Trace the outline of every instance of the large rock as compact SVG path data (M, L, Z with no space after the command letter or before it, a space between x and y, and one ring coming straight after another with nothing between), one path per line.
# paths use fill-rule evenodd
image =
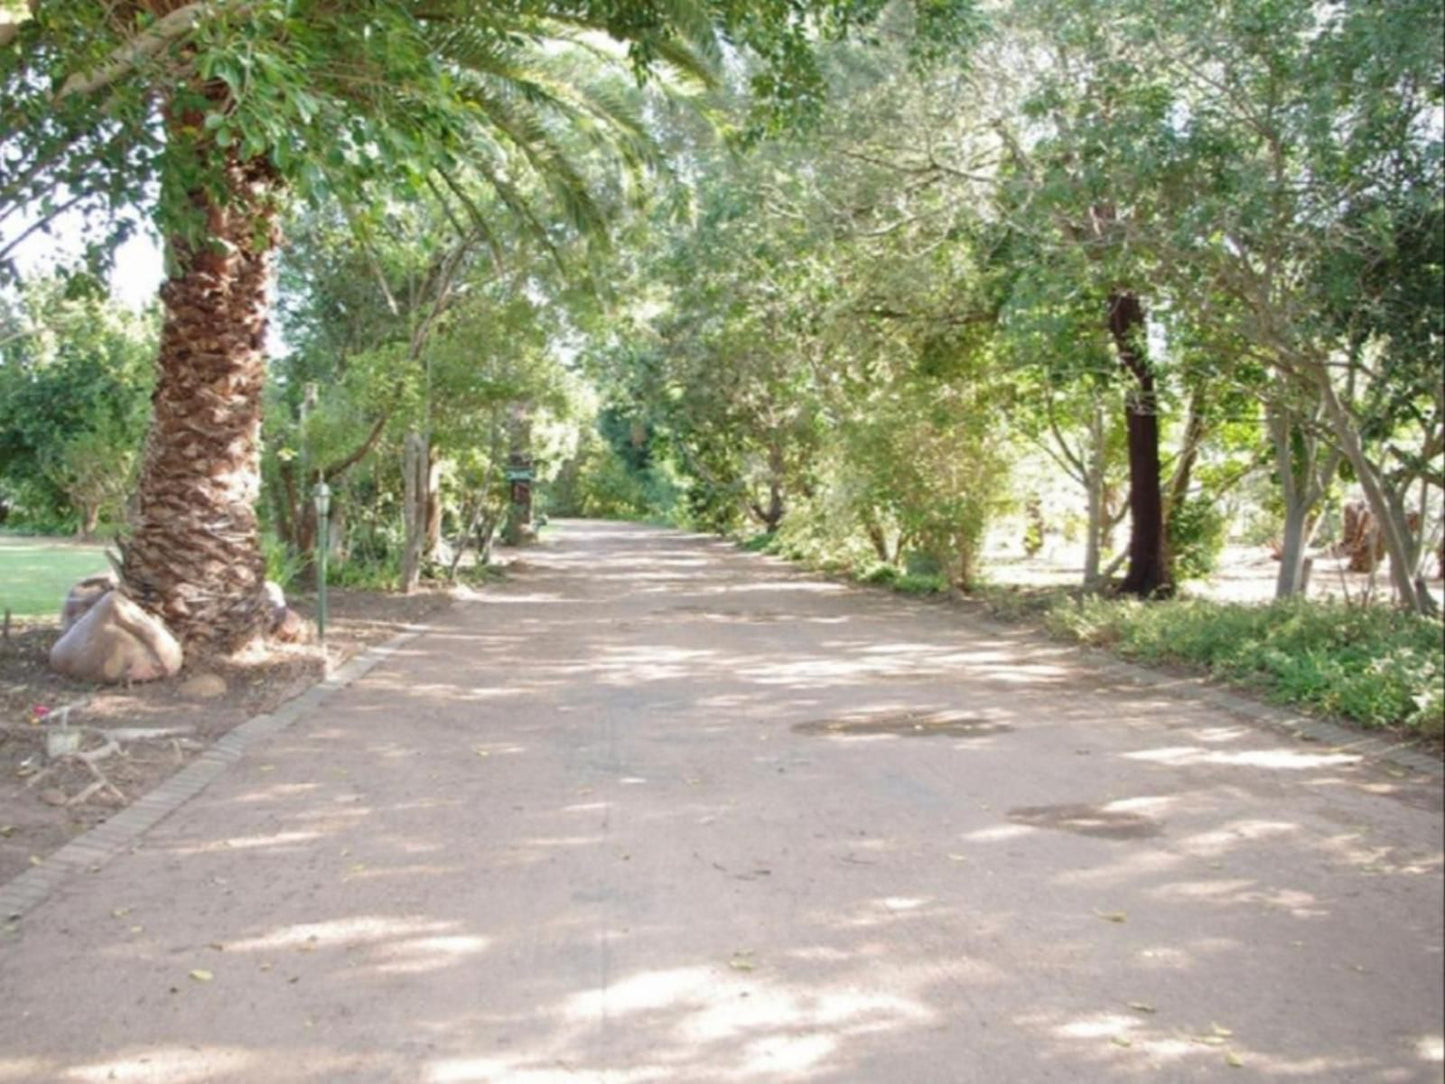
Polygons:
M174 675L181 669L183 654L180 645L163 623L115 589L101 597L53 646L49 659L54 670L77 680L105 683L129 681L144 682Z
M86 577L74 585L63 602L61 617L62 632L66 632L108 592L114 590L118 585L117 577L112 571Z

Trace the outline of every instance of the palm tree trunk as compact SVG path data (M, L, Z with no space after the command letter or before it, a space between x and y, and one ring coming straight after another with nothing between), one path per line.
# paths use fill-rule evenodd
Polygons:
M267 289L276 242L276 178L265 159L244 160L207 142L196 147L199 157L225 156L220 171L227 199L197 188L188 195L205 227L201 241L172 236L168 250L173 272L160 291L164 310L152 420L141 473L132 537L124 549L123 575L127 594L166 622L186 646L200 644L231 650L261 631L266 611L261 596L264 574L255 509L260 477L260 431L268 307ZM169 137L179 141L200 128L200 119L185 115L169 117Z

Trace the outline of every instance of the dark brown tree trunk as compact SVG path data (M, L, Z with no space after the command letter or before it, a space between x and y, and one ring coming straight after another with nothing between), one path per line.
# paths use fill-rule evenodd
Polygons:
M1144 350L1145 318L1142 302L1133 292L1115 291L1109 298L1108 326L1121 362L1134 381L1127 398L1127 430L1130 476L1129 502L1131 521L1128 570L1119 592L1144 598L1163 597L1172 593L1165 543L1159 446L1160 431L1154 374Z
M265 159L245 160L208 142L195 148L202 159L223 156L224 204L200 188L188 195L205 225L205 238L195 243L179 236L169 238L169 256L176 271L160 289L165 318L161 335L152 420L140 478L131 539L124 548L123 574L126 592L145 608L162 618L186 645L205 644L228 650L240 645L264 628L267 612L261 593L265 573L255 509L259 486L261 408L266 371L264 351L268 313L267 288L276 241L276 177ZM194 139L203 119L199 113L168 118L168 136L174 141ZM224 98L224 89L206 89L211 98Z

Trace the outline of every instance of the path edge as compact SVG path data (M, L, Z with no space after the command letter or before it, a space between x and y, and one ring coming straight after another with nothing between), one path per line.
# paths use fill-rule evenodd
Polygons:
M747 552L733 542L733 549L741 556L773 563L804 579L831 583L858 593L949 611L980 632L1005 638L1021 638L1082 662L1092 675L1156 689L1170 696L1201 703L1264 729L1317 746L1321 752L1350 755L1385 768L1415 773L1437 782L1445 781L1445 761L1421 751L1417 744L1408 740L1392 740L1369 731L1261 700L1222 681L1202 674L1181 675L1124 658L1103 648L1056 639L1036 623L1008 621L983 612L976 601L950 594L934 599L904 596L889 589L807 568L779 555Z
M94 872L139 840L146 832L201 792L250 749L263 740L286 731L338 691L354 683L415 639L432 629L430 625L405 625L397 635L356 655L302 693L285 702L272 712L255 715L234 727L198 757L107 820L77 836L35 865L0 885L0 924L13 925L54 893L73 874L87 870Z

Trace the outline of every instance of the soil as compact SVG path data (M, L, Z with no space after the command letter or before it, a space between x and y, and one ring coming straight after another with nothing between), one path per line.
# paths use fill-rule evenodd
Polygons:
M49 669L48 652L60 633L58 621L32 622L14 627L0 645L0 884L139 798L247 718L274 710L358 652L391 638L406 625L424 622L447 605L452 595L439 589L406 596L333 588L330 593L326 646L268 644L231 657L188 658L185 669L173 679L126 687L93 686L66 679ZM44 736L64 708L70 707L66 723L83 730L81 751L96 751L118 736L119 751L95 762L101 776L74 758L47 759ZM289 601L307 619L314 617L314 597L299 596ZM103 776L110 786L87 792Z

